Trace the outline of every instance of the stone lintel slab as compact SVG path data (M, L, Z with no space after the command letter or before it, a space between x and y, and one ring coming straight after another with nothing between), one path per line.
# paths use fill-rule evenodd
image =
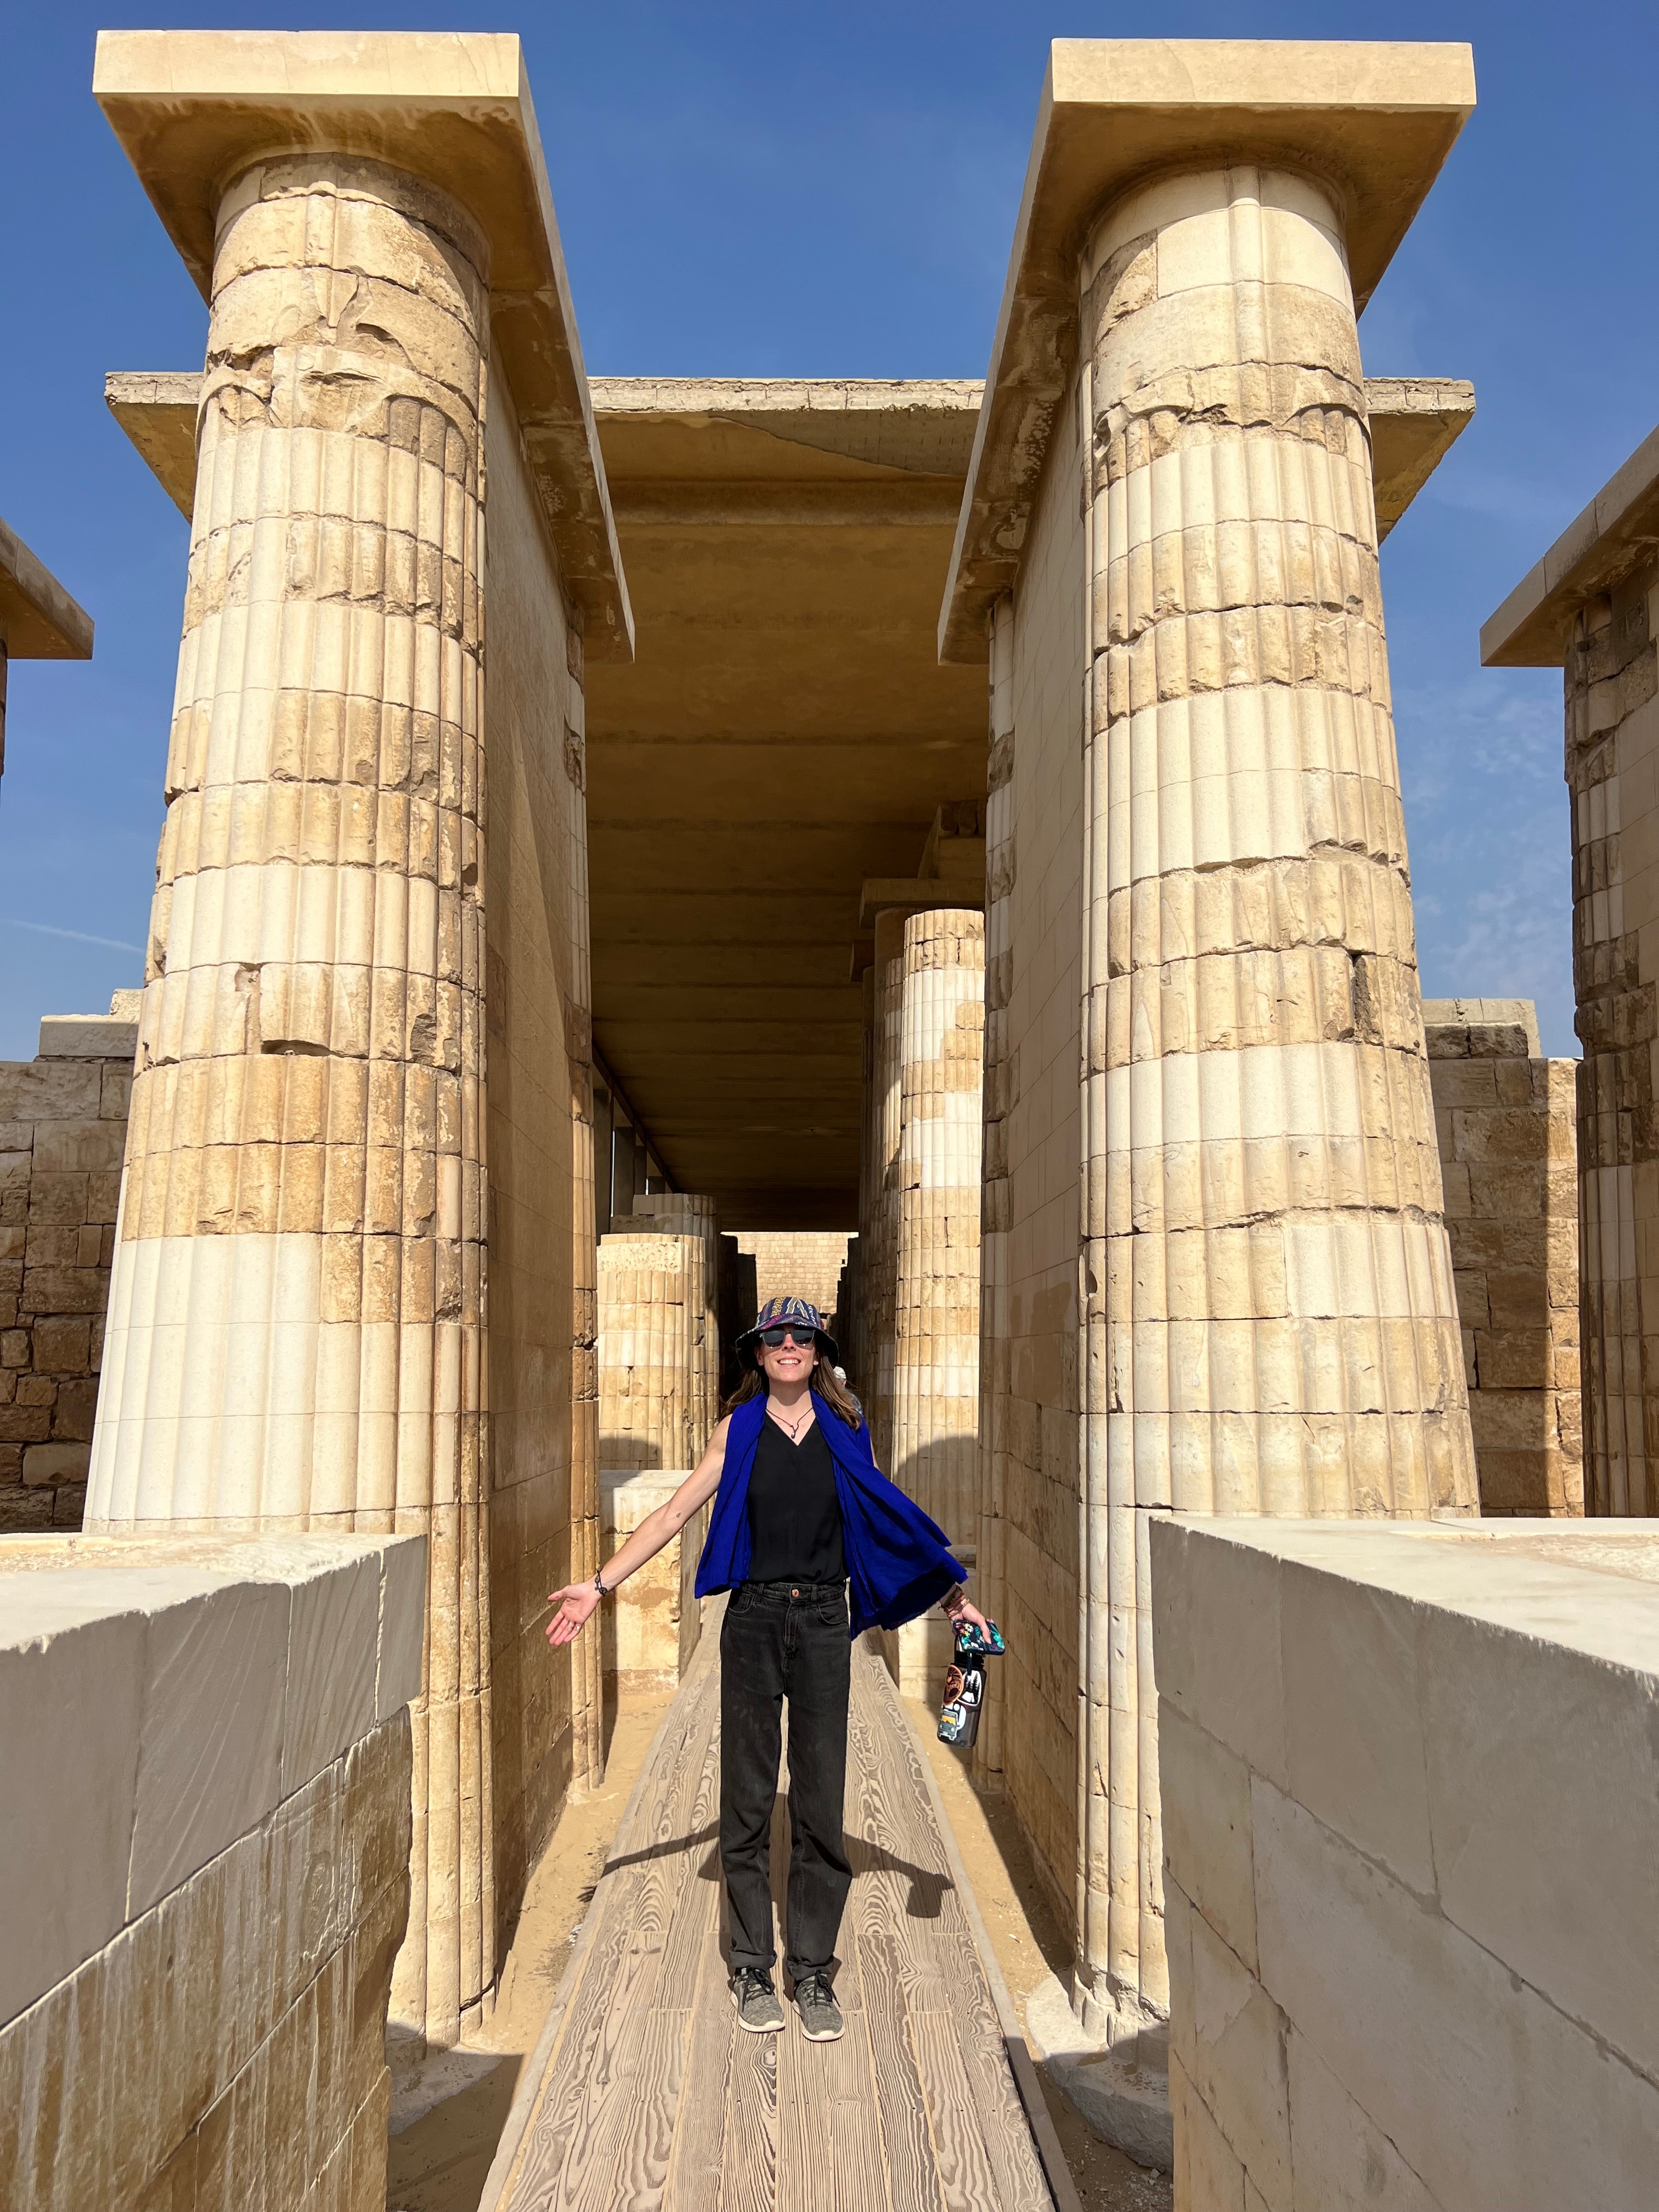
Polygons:
M1464 380L1434 378L1366 378L1364 389L1371 429L1374 494L1379 544L1384 540L1474 416L1476 400L1473 384Z
M877 915L884 911L900 911L907 915L942 908L982 910L984 902L983 884L963 879L933 878L866 878L861 885L859 933L866 935L873 932Z
M313 147L364 155L428 180L460 201L489 240L491 320L567 594L582 612L589 658L631 659L633 622L546 169L519 39L515 34L334 32L101 31L98 40L93 90L203 296L209 295L217 210L226 183L258 159Z
M1064 40L1053 42L939 628L940 659L970 664L986 659L985 617L994 599L1012 586L1051 429L1076 354L1078 255L1089 222L1127 188L1161 171L1260 164L1314 173L1332 187L1343 212L1356 312L1369 301L1475 103L1472 50L1463 44L1221 40L1207 41Z
M1659 560L1659 428L1653 430L1481 627L1481 662L1487 666L1558 666L1562 665L1574 617L1587 602L1607 592L1632 573Z
M978 380L834 380L618 377L593 379L591 388L610 480L678 478L727 482L736 475L760 480L918 475L961 484L967 469L982 389Z
M634 521L831 522L855 498L860 520L934 520L933 483L951 483L949 519L953 524L983 386L978 380L836 380L593 378L589 385L613 501ZM1474 414L1474 386L1462 379L1367 377L1379 540L1394 526ZM164 489L188 520L193 505L196 420L200 372L109 372L105 380L106 404ZM733 441L712 458L710 427L731 428ZM810 452L819 483L802 482L801 454ZM775 479L789 479L792 499L782 505ZM898 490L904 477L924 478L924 486Z
M202 378L198 371L165 373L114 372L105 375L105 395L106 406L164 489L188 521L192 514L196 468L196 421Z
M136 1054L139 1019L113 1015L49 1015L41 1017L39 1035L39 1057L66 1059L121 1059L131 1061Z
M17 535L0 520L0 647L9 659L86 659L93 654L94 622Z

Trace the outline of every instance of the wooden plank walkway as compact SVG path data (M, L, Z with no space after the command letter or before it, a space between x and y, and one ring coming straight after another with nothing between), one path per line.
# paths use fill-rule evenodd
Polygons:
M930 1780L885 1668L860 1645L854 1652L846 1824L855 1878L842 1936L837 1990L848 2030L837 2044L809 2044L792 2009L779 2037L741 2033L726 1990L723 1895L718 1861L719 1732L718 1631L712 1623L643 1768L537 2052L526 2065L480 2212L1055 2212L1013 2064L1041 2106L1022 2045L1011 2045L957 1875ZM780 1795L772 1836L775 1899L781 1899L787 1865L787 1814ZM1058 2160L1045 2110L1037 2112L1051 2166ZM1060 2212L1075 2199L1062 2179Z

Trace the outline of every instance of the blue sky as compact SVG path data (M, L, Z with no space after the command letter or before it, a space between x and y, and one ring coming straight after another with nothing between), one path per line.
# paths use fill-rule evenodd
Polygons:
M1480 671L1479 624L1659 417L1659 229L1650 221L1659 9L1614 3L1584 19L1524 3L1376 10L1170 5L1158 14L1161 36L1465 37L1474 44L1480 106L1360 327L1368 371L1472 377L1478 418L1384 549L1384 586L1425 993L1536 997L1547 1050L1572 1053L1568 844L1557 672ZM978 376L985 368L1049 37L1142 34L1139 9L943 5L536 7L521 11L353 0L347 19L362 27L518 28L524 36L588 365L592 373ZM89 94L94 37L100 24L303 27L317 11L0 2L0 197L8 236L0 319L0 510L96 618L93 664L15 666L0 805L0 1059L32 1055L41 1012L95 1010L141 972L179 616L186 528L104 410L103 372L198 366L206 313Z

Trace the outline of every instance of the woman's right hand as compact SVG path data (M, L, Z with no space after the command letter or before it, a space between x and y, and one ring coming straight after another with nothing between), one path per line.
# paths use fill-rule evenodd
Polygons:
M558 1608L545 1632L550 1644L556 1649L573 1641L600 1602L600 1594L591 1582L567 1586L549 1594L549 1602Z

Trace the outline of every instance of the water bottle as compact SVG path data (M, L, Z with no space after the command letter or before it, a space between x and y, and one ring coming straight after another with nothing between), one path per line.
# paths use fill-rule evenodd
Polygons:
M972 1623L957 1627L955 1637L953 1663L947 1668L938 1730L939 1740L958 1748L970 1748L976 1738L985 1687L984 1662L990 1657L1003 1656L1006 1647L1002 1634L993 1622L982 1631Z

